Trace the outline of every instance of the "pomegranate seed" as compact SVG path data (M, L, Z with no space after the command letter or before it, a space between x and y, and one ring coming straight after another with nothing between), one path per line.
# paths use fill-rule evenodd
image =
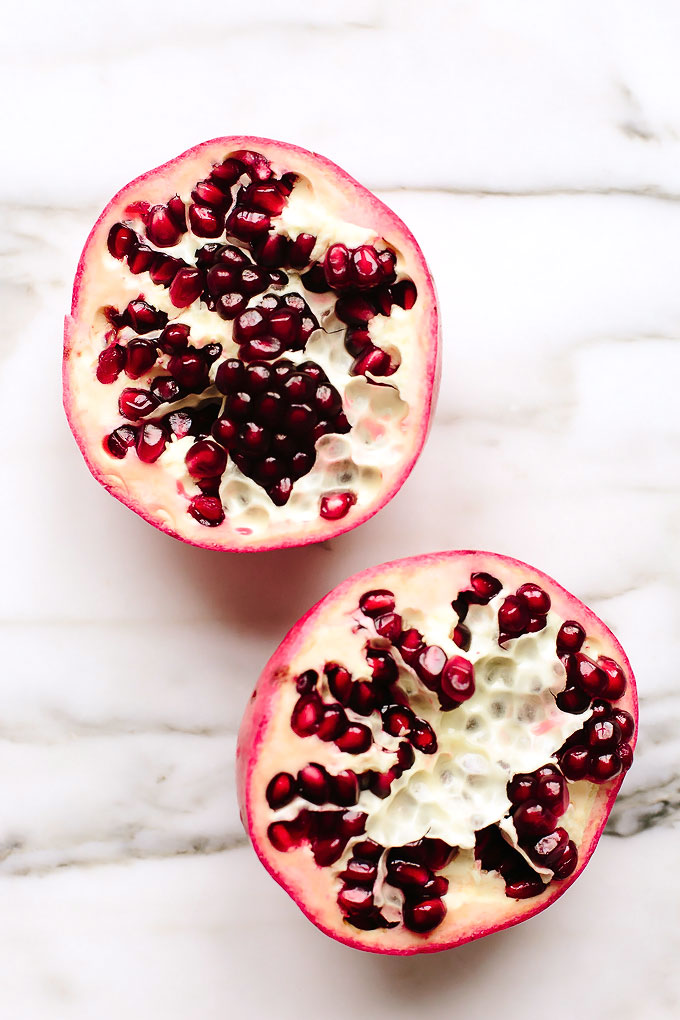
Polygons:
M607 685L602 694L603 697L611 701L615 701L621 698L625 692L627 685L625 675L622 669L616 661L610 658L602 656L598 658L598 665L607 677Z
M291 245L289 252L289 265L294 268L301 269L308 265L312 251L316 242L316 237L307 233L300 233Z
M127 347L127 359L125 367L125 371L129 378L136 379L147 373L157 360L157 349L156 345L152 340L138 339L130 341Z
M415 304L417 297L417 290L412 281L405 279L394 284L391 288L391 293L394 303L406 310L411 309Z
M443 693L457 703L461 703L469 699L475 693L474 667L470 661L460 656L453 656L446 664L441 676L441 688Z
M141 389L129 388L125 388L120 394L118 403L119 413L124 417L136 422L144 418L158 408L160 402L149 391Z
M587 778L592 782L598 783L604 783L618 776L622 770L621 759L616 751L612 751L596 755L591 756L590 767Z
M207 180L199 181L191 193L191 197L199 206L204 205L210 206L216 209L226 209L231 203L231 197L229 193L224 191L216 182L209 179Z
M353 329L347 331L345 338L345 346L348 352L354 357L358 357L367 350L373 348L372 340L368 331L364 329Z
M225 227L224 218L224 212L215 209L207 205L197 204L191 204L189 207L189 220L192 232L195 236L211 238L219 237L223 232Z
M373 684L366 681L358 681L354 683L350 697L349 707L358 714L365 716L370 715L378 703L378 699Z
M138 436L136 446L137 454L140 460L147 463L152 463L156 461L164 451L167 441L167 434L164 428L154 423L146 423L141 430Z
M592 697L601 696L608 684L608 678L606 673L598 667L595 663L582 653L576 653L570 661L568 672L570 678L588 694Z
M378 589L364 593L359 600L359 606L362 612L369 616L374 617L393 611L395 607L395 598L393 593L385 589Z
M348 704L353 684L351 674L343 667L335 663L326 663L324 670L331 692L340 704L344 705Z
M540 804L552 811L557 816L561 816L567 809L569 802L569 797L565 782L560 774L542 776L538 778L535 789L535 795Z
M137 431L133 426L123 425L113 431L104 441L104 447L110 454L118 459L125 457L128 449L134 445L136 441Z
M170 300L175 307L183 308L193 303L200 295L204 286L204 276L202 270L187 267L179 270L175 276L170 286L169 293Z
M511 595L506 597L498 612L498 619L500 628L503 633L515 636L521 634L525 627L529 618L529 614L525 602L516 596Z
M269 179L273 174L269 161L260 153L250 150L239 150L231 154L231 161L237 161L241 164L252 181L264 181Z
M470 583L473 590L476 595L487 602L489 601L502 590L502 584L498 579L486 572L476 572L471 575Z
M559 828L543 837L530 847L528 851L530 857L537 865L549 868L561 858L566 847L569 841L568 833L563 828Z
M163 328L167 322L167 314L157 309L140 299L129 302L122 316L124 324L131 326L138 334L145 334L154 330Z
M508 784L507 789L507 793L509 798L513 804L518 804L523 803L533 798L536 784L535 776L528 774L516 774Z
M324 495L321 499L320 508L320 516L328 520L337 520L345 517L351 508L356 502L357 498L354 492L344 491L346 492L335 492Z
M270 488L267 491L270 498L275 505L281 506L286 504L292 492L292 481L289 477L284 476Z
M219 498L202 494L193 497L189 506L189 513L197 522L204 526L213 527L220 525L225 519L224 511Z
M336 745L341 751L352 754L357 754L365 752L371 745L373 741L371 730L366 726L362 724L350 724L344 733L335 740Z
M190 433L193 426L193 419L191 413L185 409L170 412L165 419L172 433L178 438L183 438Z
M544 892L546 887L537 875L528 869L530 875L535 875L535 878L520 876L506 883L506 895L511 898L518 899L522 899L531 898Z
M578 862L578 855L576 847L573 841L569 841L558 858L551 865L555 879L560 880L564 879L570 876L574 871Z
M228 190L238 179L245 171L244 165L240 162L231 158L226 158L222 164L216 164L213 168L210 176L224 189Z
M299 844L299 838L286 822L274 822L269 826L267 831L268 837L272 845L277 850L281 852L286 852L298 846Z
M317 693L313 692L299 698L294 708L291 718L291 727L298 736L304 737L314 734L319 728L324 713L323 704Z
M328 798L328 775L326 771L320 764L311 763L299 771L297 777L297 787L299 794L310 802L319 805L325 802Z
M628 771L632 765L633 757L633 753L629 744L623 743L617 748L617 752L621 765L623 771Z
M383 729L392 736L401 736L409 733L414 721L414 716L412 712L408 707L404 706L391 705L382 710Z
M621 742L621 732L617 724L612 720L596 720L587 727L588 739L588 746L595 752L600 752L614 749Z
M351 375L365 375L369 373L376 376L383 376L391 373L389 370L392 364L389 354L381 349L375 346L371 349L366 351L358 357L352 366L351 371Z
M523 598L528 605L532 613L536 616L545 616L549 610L551 605L551 601L549 595L537 585L532 583L527 583L520 586L516 591L517 596Z
M354 845L354 853L355 857L368 860L376 863L380 858L383 852L384 848L371 839L366 839Z
M127 352L125 347L115 343L110 345L100 352L96 372L96 376L99 382L105 384L110 384L116 381L120 373L125 367L127 359Z
M235 446L240 430L236 423L225 417L221 417L216 419L212 427L211 432L212 436L222 445L229 450Z
M152 243L161 248L171 247L177 244L181 236L181 230L170 214L166 206L162 205L155 205L150 208L144 218L147 236Z
M529 801L519 805L513 816L516 829L522 836L535 837L546 835L554 830L556 826L557 818L554 813L535 801Z
M441 924L446 914L446 906L440 898L426 900L415 904L406 903L404 907L403 918L405 926L414 932L423 934L432 930Z
M443 670L447 663L447 658L446 654L442 648L435 645L424 647L416 659L415 668L418 675L422 681L430 690L434 690L438 689Z
M378 260L377 253L374 247L370 245L361 245L352 251L352 259L353 273L355 285L361 289L366 289L376 286L383 278L382 266Z
M252 183L241 194L240 201L249 208L276 216L280 215L285 205L286 199L277 182L271 180L266 183Z
M303 672L296 677L296 691L301 694L305 693L309 693L315 689L317 685L319 677L317 671L309 669Z
M402 657L408 665L414 665L424 646L422 635L415 628L410 628L403 632L399 642L399 646Z
M562 755L560 761L565 777L573 781L579 780L584 778L588 772L590 763L590 756L588 750L584 747L576 746L568 749Z
M386 876L387 881L391 884L401 888L423 887L432 877L431 872L425 867L419 864L408 861L400 860L390 860L388 856L388 862Z
M208 439L203 439L195 443L186 454L185 461L189 474L196 479L212 478L221 475L226 467L227 455L223 447Z
M351 860L347 863L345 871L340 876L343 880L359 885L366 885L372 887L377 877L377 868L376 864L366 860Z
M402 624L402 617L398 614L389 612L374 618L374 626L377 634L395 643L401 634Z
M317 736L324 741L334 741L348 728L348 722L346 714L341 705L332 703L325 706L322 720L317 731Z
M416 719L412 728L410 736L410 740L413 746L425 754L431 754L436 752L437 748L437 741L433 728L424 720L420 719Z
M238 290L241 282L241 275L237 266L215 263L208 270L206 281L207 288L210 294L216 298L233 291Z
M157 343L161 350L165 353L171 355L179 353L187 348L190 327L182 323L170 323L165 327L160 336Z
M185 205L179 195L175 195L167 202L168 214L183 234L187 229Z
M340 288L348 285L353 282L353 276L350 252L346 245L337 243L330 246L327 251L324 262L324 270L326 281L331 288Z
M526 633L533 633L542 630L547 624L547 616L530 616L526 628Z
M339 826L341 834L348 838L363 834L365 830L365 824L368 817L366 813L354 810L346 810L340 813L340 824Z
M107 244L110 254L116 259L121 260L132 251L133 251L137 243L137 235L133 230L120 223L112 225L108 237Z
M188 391L197 391L205 388L208 384L208 371L206 362L196 350L190 350L171 357L168 364L169 371L179 384Z
M334 776L330 777L331 797L332 801L338 805L348 807L356 804L359 796L359 782L356 775L350 770L344 770Z
M321 867L327 867L337 862L342 855L347 843L347 838L338 836L327 839L320 839L313 842L313 855L316 863Z
M366 651L366 659L371 668L373 678L376 683L382 685L389 685L395 682L398 678L398 669L396 663L388 651L381 649L368 648Z
M370 908L373 904L373 896L369 889L358 887L346 887L341 890L337 897L337 901L342 910L350 913L356 910L362 911Z
M137 275L150 270L153 266L157 259L157 253L147 246L140 244L130 250L127 257L127 264L129 269L132 274Z
M567 685L564 690L557 695L556 700L556 705L561 711L572 714L579 714L585 711L590 705L590 696L574 685Z
M217 301L216 306L216 311L221 318L227 321L231 321L244 312L247 307L247 298L239 292L230 292L222 295Z
M382 280L386 283L390 283L394 281L396 277L395 267L397 259L396 254L392 251L387 249L377 253L377 257L381 270Z
M274 776L267 786L266 793L266 798L269 805L272 809L278 809L287 805L295 797L295 782L292 776L284 771Z
M264 213L236 206L229 215L226 224L227 233L243 242L256 241L269 231L271 224L270 217Z
M469 650L471 643L471 633L468 627L464 624L459 623L454 629L452 637L454 643L464 651Z
M155 284L165 287L169 287L179 270L185 267L182 260L166 255L159 253L149 271L151 279Z
M417 846L418 852L427 866L432 870L439 870L447 866L454 858L458 852L457 848L451 846L443 840L439 838L424 837Z
M573 653L578 652L582 646L586 636L585 631L576 621L565 621L559 629L556 640L556 647L558 654Z
M624 710L620 709L615 709L612 713L611 719L616 722L620 729L623 741L628 741L633 734L634 730L634 721L632 716Z

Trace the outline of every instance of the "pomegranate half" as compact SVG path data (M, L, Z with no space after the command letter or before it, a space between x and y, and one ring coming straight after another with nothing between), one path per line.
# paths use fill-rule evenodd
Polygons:
M242 820L262 863L320 929L349 946L375 952L403 954L444 950L517 923L543 910L572 884L592 855L632 757L637 725L637 700L633 675L622 647L600 619L548 576L521 562L497 554L463 551L414 557L367 570L338 586L293 627L265 668L241 724L237 757Z
M73 433L93 475L115 496L161 530L196 545L227 550L258 550L321 541L357 526L378 511L397 491L411 470L425 440L438 384L439 320L433 283L418 244L400 219L377 198L327 159L292 145L251 137L226 137L203 143L127 185L107 206L87 240L76 275L71 315L66 318L64 358L65 407Z

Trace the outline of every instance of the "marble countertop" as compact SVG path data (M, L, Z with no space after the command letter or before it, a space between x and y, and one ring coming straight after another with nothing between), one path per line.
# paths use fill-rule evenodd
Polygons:
M3 15L0 70L5 148L0 174L4 495L0 507L4 544L0 613L5 653L0 714L0 903L0 1015L17 1020L217 1020L226 1017L427 1017L663 1020L680 1015L678 825L680 817L680 470L680 64L680 8L669 0L414 3L407 0L345 0L341 2L192 5L118 0L117 5L16 4ZM109 497L90 477L71 437L60 407L61 325L81 244L98 211L123 182L205 138L242 131L287 139L325 153L379 193L409 223L429 259L440 293L445 336L442 390L432 434L417 467L396 500L365 526L325 546L249 556L209 554L162 536ZM535 563L593 606L626 646L638 678L642 721L637 755L596 856L572 890L545 913L515 929L433 958L389 959L352 952L319 934L259 866L240 827L234 792L234 749L239 718L260 669L291 623L328 589L362 566L428 550L461 547L491 548Z

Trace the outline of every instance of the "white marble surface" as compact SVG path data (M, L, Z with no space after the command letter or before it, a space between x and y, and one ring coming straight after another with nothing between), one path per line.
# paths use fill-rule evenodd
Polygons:
M2 334L3 562L0 613L5 653L0 710L0 1016L20 1020L214 1020L225 1017L428 1017L662 1020L680 1015L678 828L680 816L680 526L680 63L680 12L672 0L418 4L404 0L245 4L43 3L6 10L0 44L4 147L0 184ZM93 216L124 181L204 138L240 130L290 139L333 157L397 208L421 241L439 285L446 337L442 391L433 433L417 468L397 499L372 522L325 547L251 556L208 554L163 537L114 501L88 475L60 409L60 332L77 257ZM243 707L262 664L294 619L335 583L365 564L432 549L479 546L509 553L541 566L590 603L622 638L638 676L642 713L639 752L598 853L571 893L527 925L444 955L408 960L373 958L334 944L316 931L264 872L248 848L238 821L233 782L235 734Z

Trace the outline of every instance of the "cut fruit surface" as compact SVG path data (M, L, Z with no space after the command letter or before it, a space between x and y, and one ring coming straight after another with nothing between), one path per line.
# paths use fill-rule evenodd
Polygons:
M71 428L93 475L116 497L164 532L204 547L246 551L319 542L362 523L392 498L411 470L426 438L438 386L439 322L433 283L419 247L401 220L372 194L327 159L291 145L258 138L231 136L202 144L129 184L114 198L95 225L81 257L65 329L64 401ZM212 474L205 474L206 442L221 447Z
M617 639L588 608L540 571L507 557L482 552L451 552L411 558L373 568L342 583L295 625L266 666L244 716L236 754L242 820L264 865L322 931L358 949L403 954L443 950L520 922L548 906L577 878L594 850L632 756L637 730L637 699L631 667Z

